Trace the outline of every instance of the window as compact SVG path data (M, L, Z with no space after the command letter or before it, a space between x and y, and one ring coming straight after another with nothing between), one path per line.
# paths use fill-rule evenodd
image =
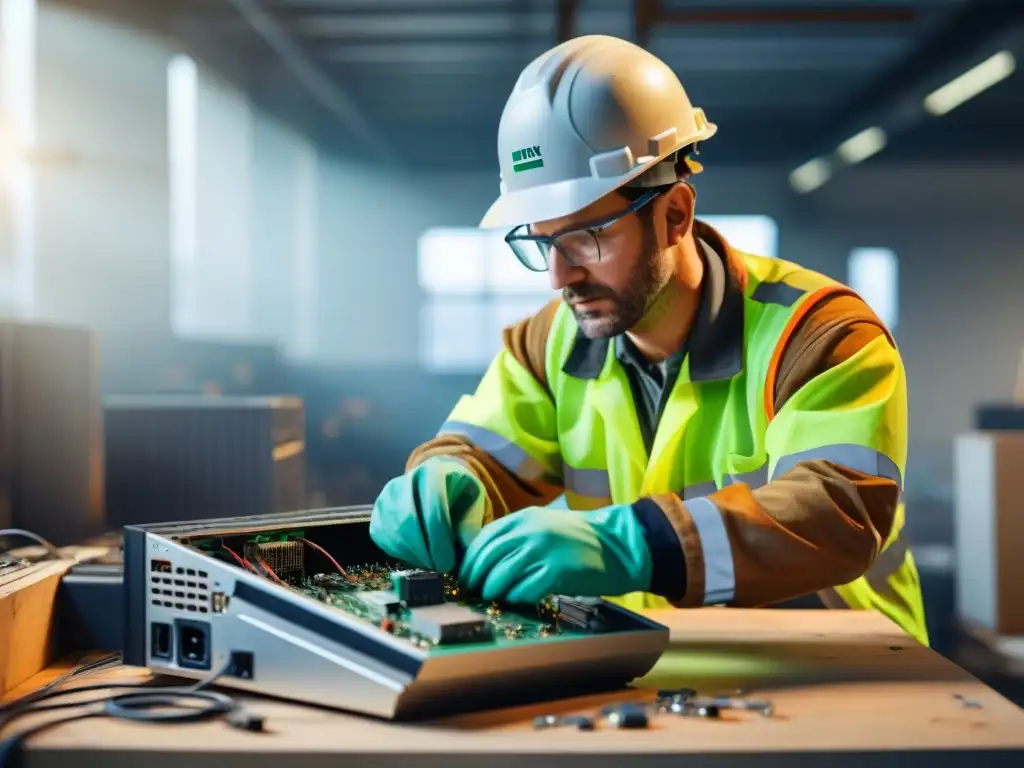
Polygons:
M0 314L22 317L33 317L35 310L35 181L27 155L36 141L36 40L37 0L0 0Z
M471 228L432 228L420 236L418 254L418 281L427 298L421 313L421 363L427 369L447 372L483 370L500 348L502 329L535 312L552 297L547 274L531 272L520 264L504 242L504 232Z
M547 274L531 272L518 262L504 241L504 231L453 227L429 229L420 237L418 252L418 282L427 297L421 313L420 349L421 364L430 371L482 371L501 347L501 329L535 312L553 296ZM759 215L713 215L699 217L720 232L734 247L755 254L776 258L778 250L778 226L771 217Z
M850 254L848 261L848 285L861 296L889 329L894 329L898 321L898 258L892 250L886 248L866 247L854 249Z
M171 252L173 271L172 326L176 333L187 336L226 339L247 339L253 337L252 304L253 269L249 227L252 154L252 110L245 95L224 83L187 56L177 55L168 63L168 95Z
M697 218L714 228L735 248L751 254L775 258L778 256L778 226L773 218L763 215L718 215L702 216L698 214Z

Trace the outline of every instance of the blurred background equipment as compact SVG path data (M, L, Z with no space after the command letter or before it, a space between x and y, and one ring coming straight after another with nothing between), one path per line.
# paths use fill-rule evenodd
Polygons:
M98 378L99 359L94 334L88 329L57 325L0 321L0 528L15 527L30 530L58 545L77 543L100 532L104 526L103 469L103 430Z
M109 527L137 524L293 511L305 507L304 460L305 423L301 399L293 398L175 396L114 396L105 398L107 521Z

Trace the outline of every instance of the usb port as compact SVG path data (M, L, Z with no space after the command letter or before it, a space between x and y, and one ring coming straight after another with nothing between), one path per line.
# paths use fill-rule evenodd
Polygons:
M172 566L170 562L165 560L151 560L151 571L155 572L170 573L172 572Z

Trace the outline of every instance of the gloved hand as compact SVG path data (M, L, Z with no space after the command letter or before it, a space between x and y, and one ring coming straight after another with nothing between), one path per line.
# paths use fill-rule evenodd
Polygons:
M405 474L389 481L375 502L370 523L370 536L379 547L390 555L412 565L445 573L455 570L457 556L456 542L465 550L482 527L487 505L485 489L481 481L461 462L447 457L432 457Z
M544 507L527 508L492 522L483 529L467 551L460 570L459 578L464 587L488 600L500 600L515 604L537 603L550 594L564 594L576 596L610 596L649 590L654 563L642 529L630 505L618 505L585 512Z

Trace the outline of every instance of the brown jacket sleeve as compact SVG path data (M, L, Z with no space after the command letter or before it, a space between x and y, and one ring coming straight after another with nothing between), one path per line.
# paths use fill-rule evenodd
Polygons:
M852 581L866 572L891 531L900 494L898 484L826 460L804 461L772 481L754 490L745 484L731 485L708 496L722 515L730 541L736 585L732 605L745 607L768 605ZM878 337L887 335L878 319L859 297L841 294L825 301L809 313L795 330L783 352L775 386L775 402L778 410L797 390L815 376L844 361ZM703 551L693 519L679 496L665 494L653 498L674 528L682 546L686 580L670 599L679 606L701 605L705 599Z
M465 462L484 484L491 504L488 517L492 519L526 507L549 504L562 493L563 487L545 482L528 482L509 472L491 456L478 448L465 438L457 435L440 435L417 447L407 461L406 472L430 457L443 455L457 458ZM546 388L545 350L547 338L559 301L553 300L536 314L506 329L504 333L504 348Z

